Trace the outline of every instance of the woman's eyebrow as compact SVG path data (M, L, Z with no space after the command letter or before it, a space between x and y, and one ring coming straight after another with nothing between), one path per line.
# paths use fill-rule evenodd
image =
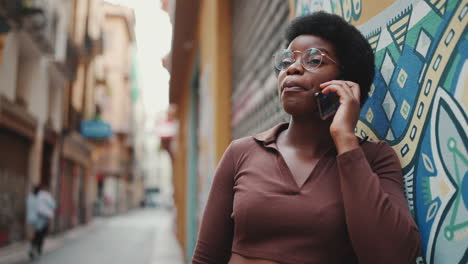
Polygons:
M323 48L315 48L323 52L323 53L327 53L325 54L330 55L330 53L327 49Z

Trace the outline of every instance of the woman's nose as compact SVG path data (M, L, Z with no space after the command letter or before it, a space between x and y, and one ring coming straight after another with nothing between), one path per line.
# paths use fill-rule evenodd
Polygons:
M292 64L288 67L287 71L287 75L300 74L302 74L304 70L302 65L300 61L300 59L298 59Z

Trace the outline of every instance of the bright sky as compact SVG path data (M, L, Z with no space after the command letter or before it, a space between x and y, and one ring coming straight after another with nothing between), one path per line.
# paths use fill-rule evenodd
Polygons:
M138 80L146 111L150 119L155 117L155 114L167 109L169 98L169 73L162 65L162 58L170 51L172 35L172 27L168 14L161 9L159 0L105 0L108 2L134 8L136 19L136 25L135 29L138 55L137 60L139 72Z

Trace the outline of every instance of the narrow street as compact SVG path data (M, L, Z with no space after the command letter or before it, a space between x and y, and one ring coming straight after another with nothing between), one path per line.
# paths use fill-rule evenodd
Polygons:
M45 254L41 258L31 262L23 262L21 263L50 264L76 264L80 263L119 264L183 264L180 248L175 238L173 230L173 216L170 211L155 209L147 209L134 211L122 216L118 216L107 219L87 231L82 233L71 239L64 241L62 245L57 249Z

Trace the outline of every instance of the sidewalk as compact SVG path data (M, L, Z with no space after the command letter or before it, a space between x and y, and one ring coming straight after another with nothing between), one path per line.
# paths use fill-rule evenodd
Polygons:
M72 240L86 233L90 232L102 224L105 220L101 218L94 218L92 222L88 224L83 226L79 226L72 229L59 234L53 235L48 236L44 244L43 253L45 254L55 250L59 248L63 245L65 241ZM28 252L31 244L27 241L18 242L3 248L0 248L0 264L10 264L24 262L29 260Z
M91 223L57 235L48 237L45 243L43 256L38 260L36 264L89 263L98 263L105 264L114 263L163 264L185 264L181 248L175 236L175 210L147 209L145 210L133 210L125 214L106 218L95 218ZM28 254L29 242L20 242L0 249L0 264L21 264L30 263ZM125 245L120 242L126 240ZM98 252L95 248L101 248Z
M175 210L163 212L162 210L162 214L168 213L165 217L161 217L160 220L164 220L156 227L156 233L153 253L151 259L153 260L148 264L183 264L185 263L182 256L182 251L178 242L175 235Z

